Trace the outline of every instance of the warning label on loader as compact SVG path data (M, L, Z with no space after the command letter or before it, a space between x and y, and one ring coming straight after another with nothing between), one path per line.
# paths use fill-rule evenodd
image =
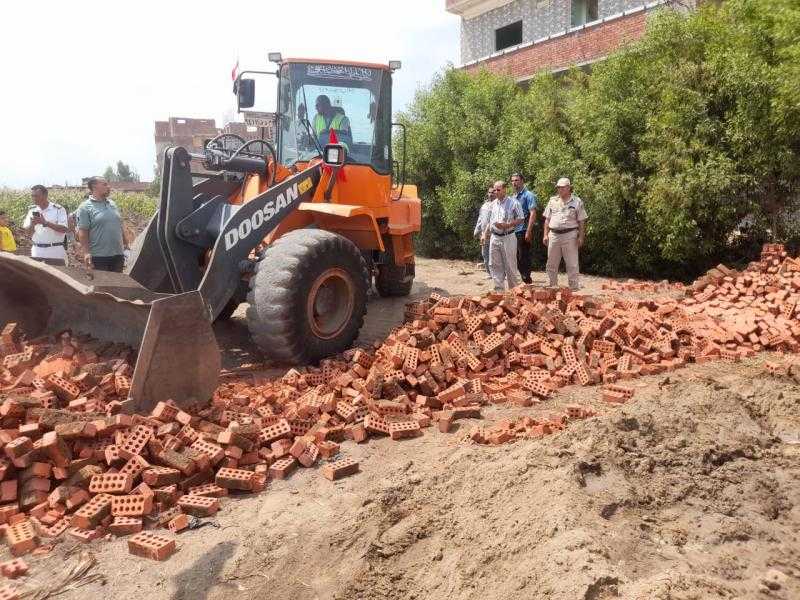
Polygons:
M306 178L298 184L298 189L301 194L304 193L312 187L312 182L310 178Z

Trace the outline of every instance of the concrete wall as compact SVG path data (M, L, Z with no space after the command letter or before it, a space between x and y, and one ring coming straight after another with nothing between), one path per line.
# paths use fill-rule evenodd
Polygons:
M571 11L571 0L517 0L498 8L487 12L471 19L462 19L461 28L461 62L465 63L486 57L495 52L495 30L520 20L523 22L522 43L529 42L561 32L570 27ZM647 3L642 0L598 0L598 19L642 6Z

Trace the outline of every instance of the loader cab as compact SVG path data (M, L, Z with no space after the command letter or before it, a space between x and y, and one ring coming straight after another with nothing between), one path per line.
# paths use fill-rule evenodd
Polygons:
M308 62L297 60L287 60L280 65L279 80L276 142L279 162L287 166L308 162L319 156L329 140L329 130L335 130L338 141L346 146L347 164L370 166L379 175L392 175L391 121L391 71L387 66L333 63Z

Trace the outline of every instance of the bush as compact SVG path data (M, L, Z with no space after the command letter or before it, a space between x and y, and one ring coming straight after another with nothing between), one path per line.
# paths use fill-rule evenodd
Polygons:
M142 193L112 193L112 198L119 207L123 215L136 217L149 218L156 212L157 199ZM29 208L32 204L29 190L18 190L7 188L0 188L0 206L9 213L10 218L16 225L20 226ZM88 194L78 190L51 189L48 196L50 201L64 206L68 212L73 212Z
M800 7L795 0L731 0L718 6L710 5L689 16L665 9L651 19L645 38L595 66L591 74L573 72L559 79L545 73L533 80L528 90L519 89L510 79L484 72L472 77L460 71L445 72L420 94L404 118L409 128L409 174L419 182L425 206L420 252L455 257L474 257L478 246L470 239L476 208L488 182L520 169L529 178L541 202L553 194L556 178L570 176L590 215L582 261L584 269L601 274L689 278L721 260L745 260L767 239L800 243L800 233L794 219L800 181L800 67Z

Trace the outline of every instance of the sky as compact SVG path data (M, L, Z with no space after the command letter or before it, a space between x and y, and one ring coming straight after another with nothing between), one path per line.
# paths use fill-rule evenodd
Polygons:
M132 166L144 180L152 180L155 161L154 122L171 116L216 118L218 126L236 112L230 74L238 56L240 69L267 70L275 66L267 62L267 52L278 51L285 57L294 56L378 62L401 60L404 67L394 75L394 111L407 107L419 86L426 86L437 72L459 61L459 18L444 11L445 0L372 0L306 1L299 4L274 0L210 2L203 0L71 2L44 0L8 3L3 10L4 25L0 41L0 116L4 141L0 142L0 186L20 188L36 184L80 184L81 178L102 172L120 159Z

